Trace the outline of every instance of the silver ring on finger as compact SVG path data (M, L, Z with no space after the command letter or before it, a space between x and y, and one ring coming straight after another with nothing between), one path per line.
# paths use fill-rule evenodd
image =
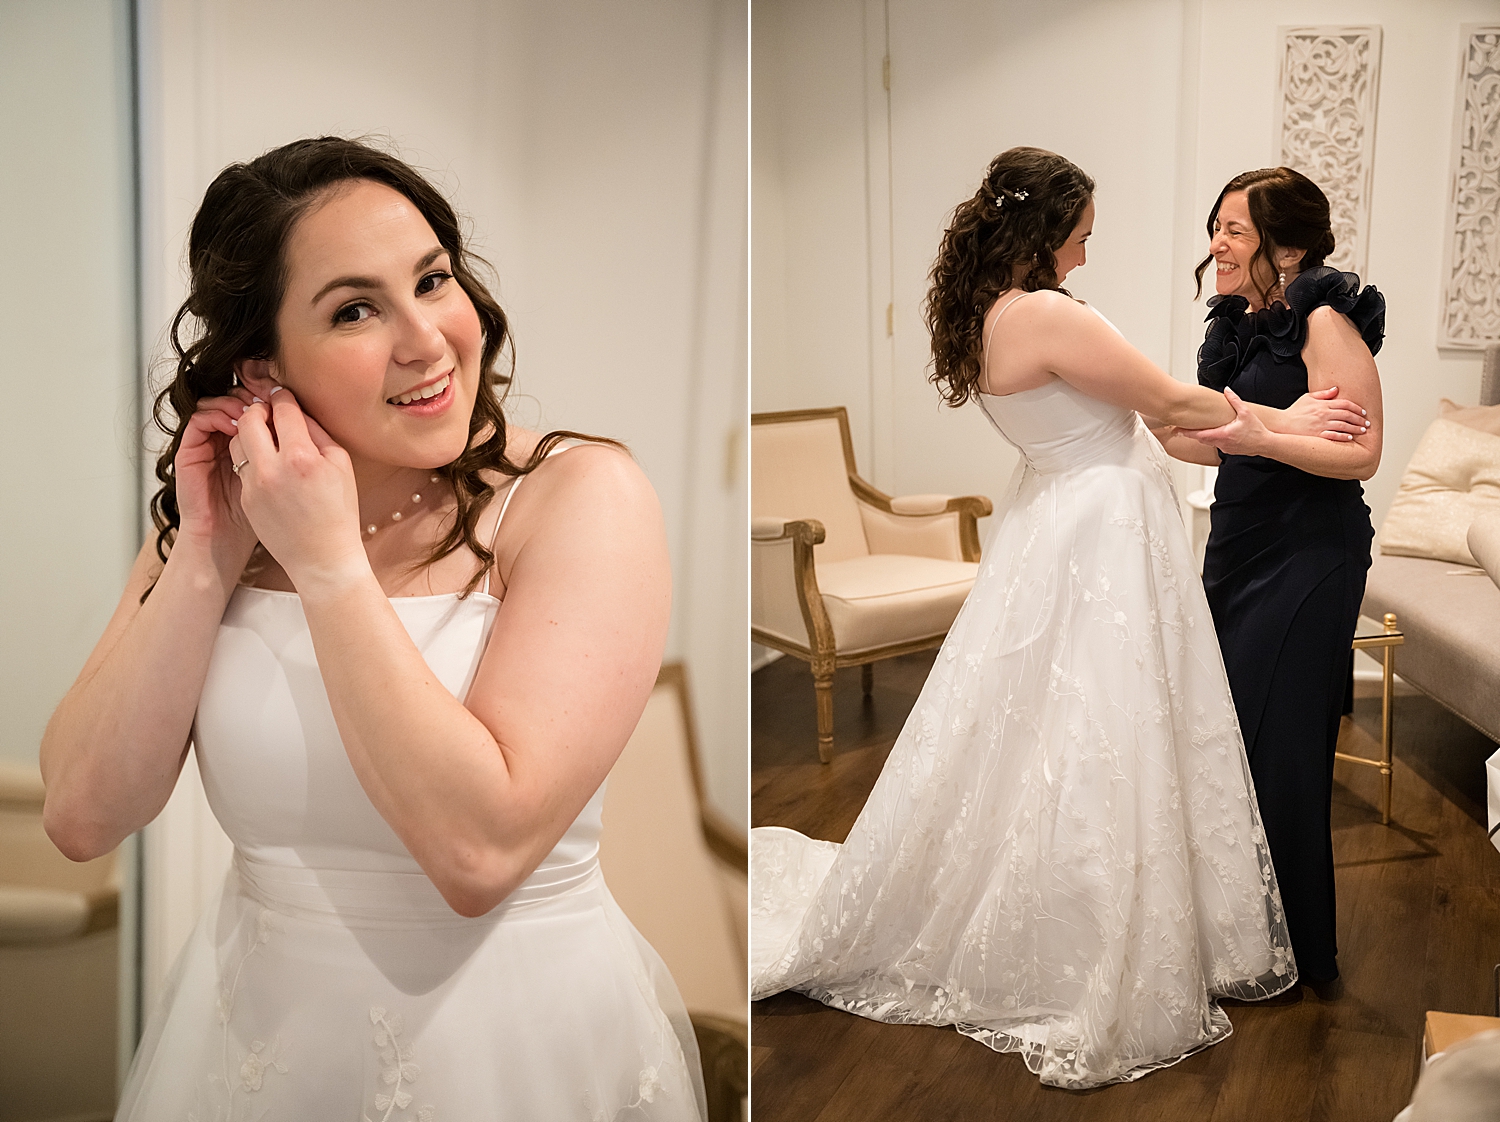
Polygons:
M249 458L248 457L231 465L231 470L237 475L239 475L241 471L249 462Z

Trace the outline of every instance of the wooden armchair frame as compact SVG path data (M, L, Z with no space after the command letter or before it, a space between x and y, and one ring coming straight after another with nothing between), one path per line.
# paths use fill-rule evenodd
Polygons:
M832 687L835 669L857 666L862 668L861 686L868 697L872 688L872 664L878 660L941 646L947 630L846 654L838 652L832 626L818 587L813 547L825 541L825 527L815 518L785 520L758 518L752 524L752 543L764 546L779 542L790 542L796 595L809 640L807 645L796 643L752 623L752 640L809 663L815 687L819 760L827 764L833 755L833 710ZM932 521L935 517L954 518L958 559L976 563L981 556L977 520L992 513L992 502L984 496L917 496L907 499L891 497L858 475L846 408L841 407L752 414L752 426L834 418L838 420L848 484L858 502L893 517Z

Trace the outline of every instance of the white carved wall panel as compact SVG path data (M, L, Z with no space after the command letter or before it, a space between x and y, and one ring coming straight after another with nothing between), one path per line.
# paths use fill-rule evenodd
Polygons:
M1500 338L1500 25L1463 25L1461 39L1460 69L1456 98L1454 150L1438 343L1446 347L1477 348Z
M1366 270L1376 116L1382 41L1380 26L1283 26L1278 104L1282 114L1280 163L1303 173L1320 186L1329 198L1336 248L1325 264L1364 275Z

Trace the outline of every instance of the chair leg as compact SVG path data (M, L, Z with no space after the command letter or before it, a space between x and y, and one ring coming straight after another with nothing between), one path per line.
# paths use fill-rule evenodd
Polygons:
M866 663L861 665L861 685L863 696L867 698L871 697L873 690L873 663Z
M825 673L814 673L814 681L816 700L818 741L818 750L820 761L825 764L830 761L833 753L833 674L831 669Z

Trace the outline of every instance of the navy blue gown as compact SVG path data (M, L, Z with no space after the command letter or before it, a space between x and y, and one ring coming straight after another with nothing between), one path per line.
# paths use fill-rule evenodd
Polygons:
M1314 982L1337 978L1336 917L1330 807L1334 753L1350 667L1350 649L1370 564L1373 533L1360 482L1319 477L1271 459L1224 454L1217 481L1203 573L1301 977ZM1213 389L1231 388L1246 401L1284 409L1308 391L1308 373L1301 356L1310 312L1325 303L1350 318L1374 356L1383 342L1385 303L1375 287L1360 289L1358 276L1321 266L1299 275L1286 289L1286 302L1251 314L1243 296L1211 298L1206 339L1198 355L1198 381Z

